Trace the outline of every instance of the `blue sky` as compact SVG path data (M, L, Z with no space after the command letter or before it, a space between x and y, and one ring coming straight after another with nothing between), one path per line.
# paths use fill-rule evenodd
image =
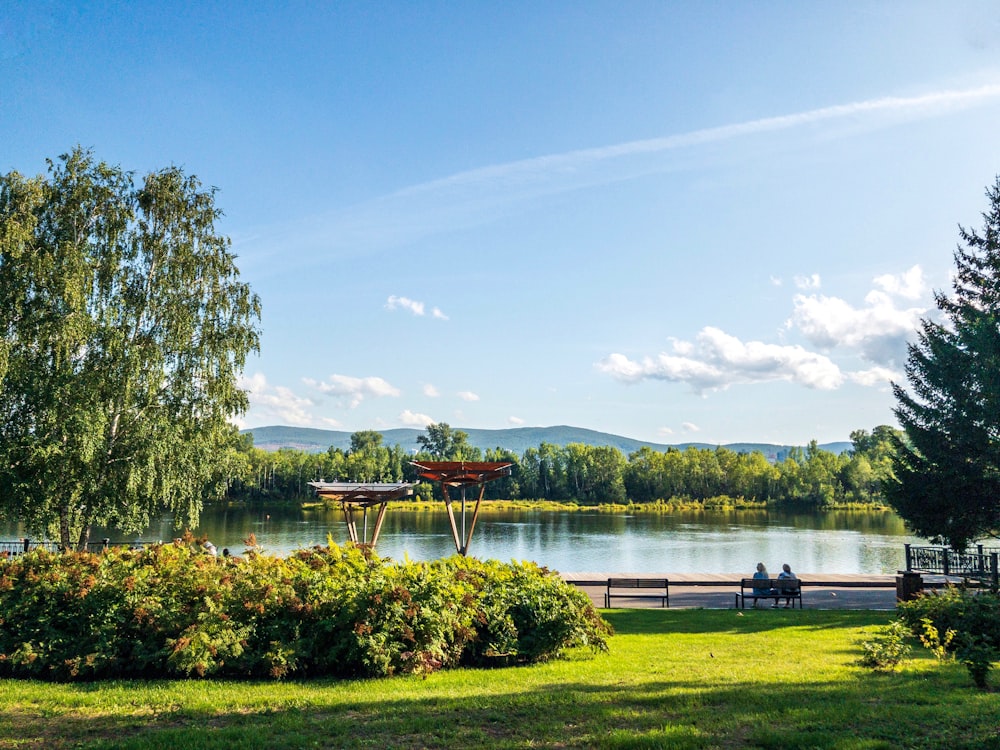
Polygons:
M290 3L62 2L0 2L0 170L41 173L46 160L81 144L105 160L142 173L175 163L213 187L244 278L262 298L262 348L244 373L252 404L242 426L281 424L348 430L422 427L431 421L481 429L568 424L661 443L762 441L780 443L846 440L852 430L894 423L890 380L901 381L906 345L921 318L933 314L932 290L948 289L959 225L980 226L986 189L1000 169L1000 6L993 2L389 2Z

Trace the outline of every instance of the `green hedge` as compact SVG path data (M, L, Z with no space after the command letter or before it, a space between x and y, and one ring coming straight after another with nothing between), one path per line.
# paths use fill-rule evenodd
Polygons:
M494 665L537 662L557 656L568 647L582 645L604 650L610 630L584 594L534 563L503 563L456 557L425 563L396 563L352 545L302 550L284 559L250 552L243 558L210 556L189 539L142 550L112 550L102 554L34 552L0 561L0 675L61 680L136 677L225 675L280 678L293 675L379 676L426 672L463 665Z

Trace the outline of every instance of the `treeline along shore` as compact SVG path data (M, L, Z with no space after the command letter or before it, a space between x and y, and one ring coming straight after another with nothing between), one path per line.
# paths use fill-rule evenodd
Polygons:
M418 438L419 452L415 455L398 445L386 446L379 431L355 432L347 449L332 446L323 453L290 448L268 451L254 447L248 433L240 436L233 464L238 467L228 487L230 500L304 501L311 498L310 481L419 482L412 460L497 461L511 463L510 475L486 485L486 499L555 501L590 506L610 504L663 504L677 506L740 506L794 504L818 508L883 505L882 485L890 473L897 431L887 426L851 432L851 450L840 453L820 449L815 440L804 448L793 448L784 459L772 463L763 453L691 447L658 451L646 446L627 455L616 447L575 444L560 446L543 443L520 454L501 448L483 450L468 444L467 434L444 423L428 425L427 434ZM440 488L420 483L414 496L421 500L440 499Z

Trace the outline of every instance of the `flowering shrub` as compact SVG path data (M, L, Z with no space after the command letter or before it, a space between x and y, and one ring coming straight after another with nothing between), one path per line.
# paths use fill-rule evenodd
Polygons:
M142 550L113 549L101 554L34 552L0 561L0 674L62 680L139 676L258 676L278 678L294 675L376 676L427 672L460 665L523 663L546 660L577 644L605 650L610 627L601 619L587 597L552 573L531 563L509 564L456 557L427 563L393 563L354 545L304 549L284 559L250 552L243 558L213 557L189 538Z

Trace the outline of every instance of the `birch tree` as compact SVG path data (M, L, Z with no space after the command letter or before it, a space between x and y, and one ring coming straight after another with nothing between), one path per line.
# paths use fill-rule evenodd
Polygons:
M221 214L215 203L215 192L174 166L137 178L79 148L48 162L48 175L29 178L14 171L0 177L0 513L23 522L34 533L56 533L63 548L86 546L92 524L110 525L127 534L137 533L164 510L171 512L177 525L196 525L203 501L224 490L227 456L237 436L230 419L246 410L247 398L236 382L248 354L258 349L260 300L240 278L229 240L215 230Z

